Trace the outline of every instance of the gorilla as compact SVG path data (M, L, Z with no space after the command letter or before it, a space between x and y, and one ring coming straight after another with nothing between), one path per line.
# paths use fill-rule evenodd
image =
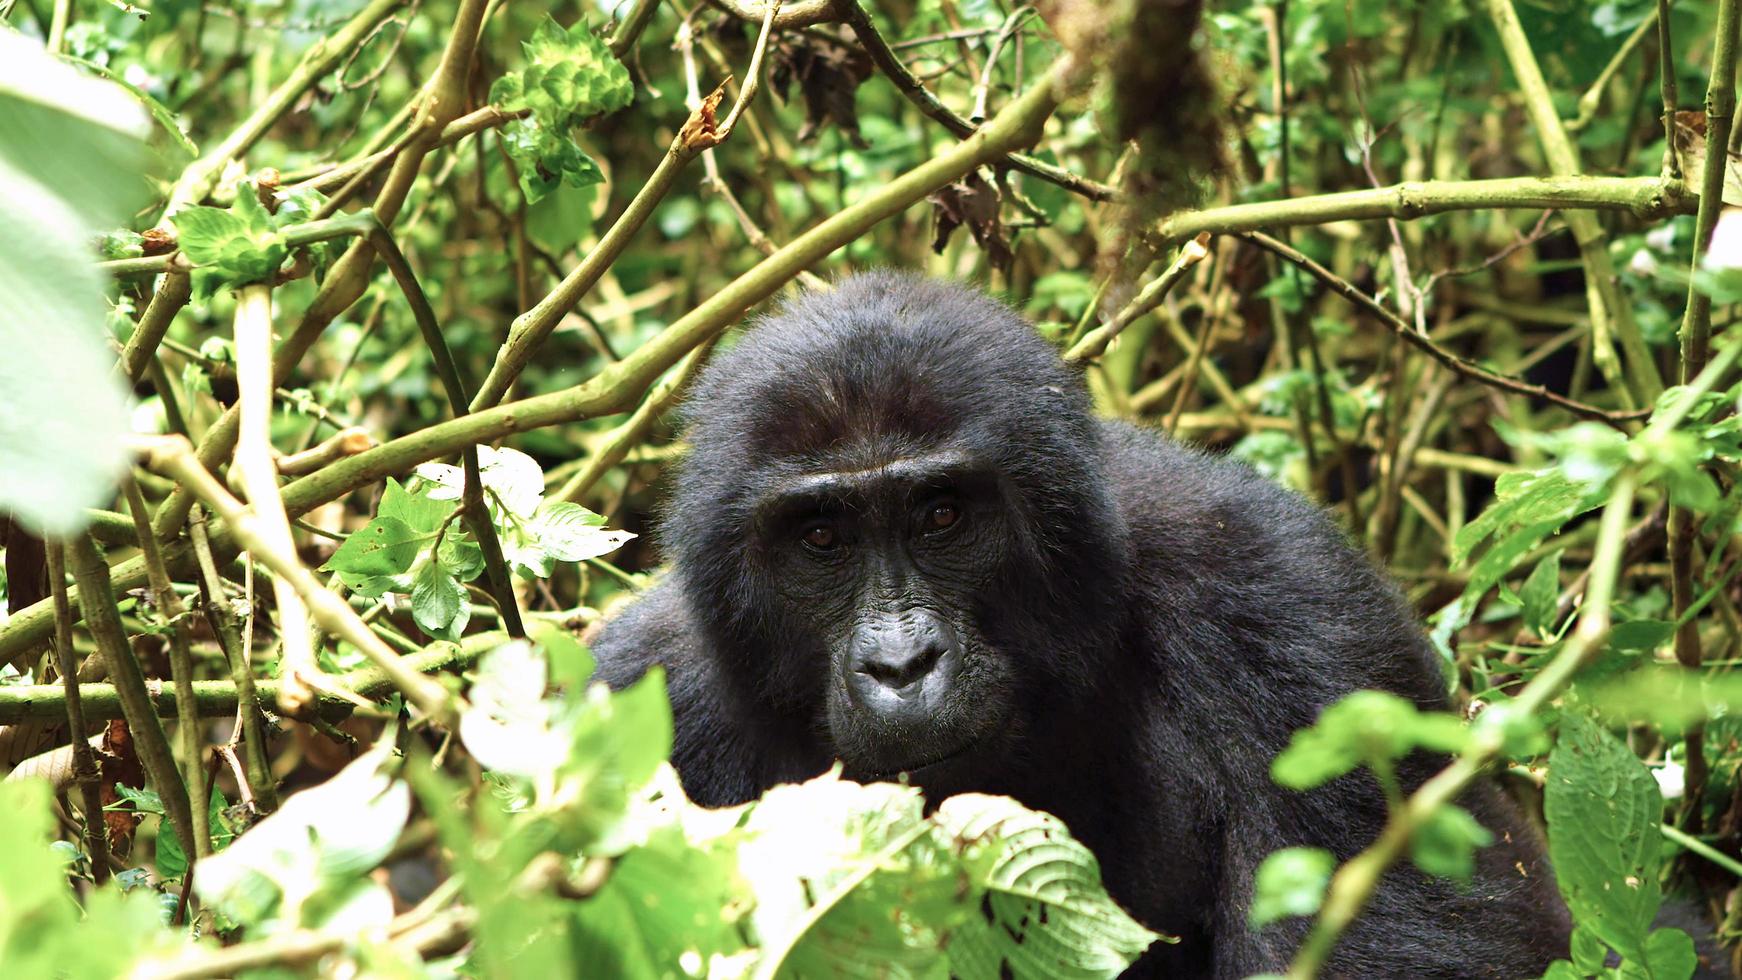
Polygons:
M593 645L604 679L618 687L663 663L675 720L674 763L687 790L702 805L740 804L778 783L810 779L838 761L858 781L909 779L933 800L968 791L1002 794L1055 814L1098 856L1110 894L1140 921L1181 941L1154 945L1128 976L1233 977L1283 970L1305 932L1305 919L1255 930L1247 921L1257 865L1282 846L1323 846L1345 860L1373 840L1386 819L1383 792L1365 771L1304 794L1277 787L1270 762L1326 706L1358 688L1388 689L1432 710L1449 706L1439 662L1397 592L1316 507L1237 462L1204 454L1127 424L1093 418L1082 378L1019 316L977 291L905 274L877 271L798 299L751 328L704 372L686 410L691 446L664 519L663 544L674 565L664 580L606 623ZM1536 835L1495 785L1481 784L1460 801L1495 835L1467 888L1396 867L1330 960L1329 973L1357 977L1536 976L1567 949L1568 922ZM1445 760L1418 754L1400 768L1413 787Z

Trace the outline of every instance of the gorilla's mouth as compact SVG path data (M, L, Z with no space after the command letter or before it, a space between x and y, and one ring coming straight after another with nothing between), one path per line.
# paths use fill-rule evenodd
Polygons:
M918 776L968 755L980 744L978 739L967 742L949 751L915 762L908 763L893 767L867 770L865 774L868 781L892 781L902 774Z

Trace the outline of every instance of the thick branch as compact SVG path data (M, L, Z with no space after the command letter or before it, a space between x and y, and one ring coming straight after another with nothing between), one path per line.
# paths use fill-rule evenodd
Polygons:
M1163 220L1156 231L1167 242L1178 242L1204 232L1215 234L1315 225L1344 220L1413 219L1445 212L1501 208L1626 210L1645 218L1693 212L1696 203L1679 184L1667 183L1658 178L1627 178L1571 176L1507 178L1481 180L1406 182L1385 187L1182 212Z

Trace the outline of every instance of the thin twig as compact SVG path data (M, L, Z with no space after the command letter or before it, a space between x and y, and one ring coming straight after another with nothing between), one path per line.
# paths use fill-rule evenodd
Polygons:
M1650 410L1628 411L1607 411L1561 395L1544 387L1490 371L1441 347L1430 338L1419 333L1398 315L1382 305L1355 286L1297 250L1263 233L1247 232L1237 236L1294 263L1337 293L1381 320L1400 337L1454 372L1485 385L1549 402L1580 417L1600 421L1617 427L1646 417Z

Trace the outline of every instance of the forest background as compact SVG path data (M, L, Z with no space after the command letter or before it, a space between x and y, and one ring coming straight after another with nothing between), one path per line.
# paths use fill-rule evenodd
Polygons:
M1303 787L1431 747L1451 763L1412 795L1395 791L1387 832L1349 862L1309 848L1280 851L1260 871L1253 919L1310 922L1289 975L1314 976L1390 865L1460 878L1489 834L1451 801L1480 773L1497 772L1541 819L1577 932L1551 976L1688 977L1696 963L1688 933L1654 925L1666 895L1686 901L1727 951L1742 937L1741 423L1742 219L1736 0L1301 0L1144 3L1139 0L628 0L539 7L475 0L0 0L0 711L0 967L9 976L435 976L1114 975L1155 937L1108 902L1095 861L1048 817L995 798L961 797L928 814L912 790L821 779L724 813L689 806L666 765L671 725L658 675L616 695L588 685L587 627L660 572L652 522L683 437L672 418L688 379L746 312L854 269L890 264L984 285L1024 312L1087 376L1099 410L1235 455L1319 501L1402 586L1444 657L1455 717L1365 693L1330 711L1277 764L1278 781Z

